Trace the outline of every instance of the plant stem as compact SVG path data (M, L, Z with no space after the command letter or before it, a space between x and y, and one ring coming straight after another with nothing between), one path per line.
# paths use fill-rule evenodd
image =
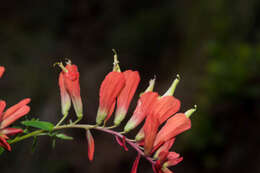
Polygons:
M31 137L36 136L39 134L44 132L44 130L37 130L35 131L30 133L22 136L17 137L9 142L9 144L15 143L20 141Z
M92 129L93 129L105 132L123 139L125 136L123 135L119 132L114 131L108 128L102 127L96 125L80 124L70 124L66 125L63 125L54 127L52 131L60 130L65 129L78 128L87 130ZM125 142L127 143L133 148L137 151L137 153L144 157L150 162L155 165L155 161L150 157L145 155L143 151L140 148L138 144L130 139L126 138L125 137ZM41 130L37 130L22 136L19 136L9 142L9 144L12 144L28 138L36 136L44 132L49 132L47 131Z
M67 115L66 113L62 118L56 125L55 127L57 127L66 119Z

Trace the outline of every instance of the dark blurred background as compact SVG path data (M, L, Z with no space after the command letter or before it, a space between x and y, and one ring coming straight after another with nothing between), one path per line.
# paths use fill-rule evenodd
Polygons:
M37 118L55 123L61 118L60 107L60 99L57 81L59 69L52 66L55 62L69 58L79 67L81 76L80 81L85 116L82 123L94 123L98 104L98 94L99 86L105 76L112 68L112 48L119 50L119 57L121 69L130 69L139 70L142 79L137 92L143 91L152 77L156 74L157 78L155 90L162 94L166 91L178 72L181 76L181 81L174 95L182 101L182 113L197 103L198 111L191 117L193 125L192 129L179 136L176 141L173 149L184 157L184 161L171 169L178 173L231 173L260 172L259 128L260 110L260 24L258 20L260 16L260 0L238 0L234 1L222 0L184 0L180 1L176 0L110 1L80 0L76 1L53 0L37 1L1 1L0 14L0 63L6 67L6 73L0 82L1 88L1 99L7 100L9 106L26 97L32 98L31 111L27 118ZM93 172L97 173L110 172L130 172L136 154L134 150L127 152L117 145L112 136L99 132L93 131L96 145L95 157L93 163L89 162L87 156L87 144L84 130L65 130L68 135L74 136L75 141L57 141L56 148L52 150L50 137L40 137L35 152L31 151L32 139L27 139L13 146L13 152L9 153L5 152L0 159L1 172L37 173L76 173ZM142 159L138 172L152 172L150 164ZM129 111L130 116L136 104L137 94ZM72 109L71 118L75 117ZM129 134L132 138L135 132Z

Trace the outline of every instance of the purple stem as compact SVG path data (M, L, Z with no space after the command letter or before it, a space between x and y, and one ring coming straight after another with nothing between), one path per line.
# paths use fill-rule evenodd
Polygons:
M126 138L125 137L125 141L136 150L139 154L147 159L151 164L155 164L155 160L154 162L151 157L145 156L143 151L141 150L140 149L137 143L131 141L130 139ZM112 130L106 128L100 127L96 127L93 129L99 130L104 132L109 133L115 136L119 137L123 139L124 136L118 132L116 132Z

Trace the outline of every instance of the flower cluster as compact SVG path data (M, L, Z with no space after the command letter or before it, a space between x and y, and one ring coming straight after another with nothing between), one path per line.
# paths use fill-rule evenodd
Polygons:
M31 101L29 100L31 99L27 98L25 99L24 99L15 105L9 108L5 111L4 110L6 106L6 102L2 100L0 100L0 147L3 147L9 151L11 151L11 147L10 146L6 140L10 138L8 136L23 132L23 130L22 129L14 128L9 127L13 122L25 115L30 111L30 107L27 104ZM0 78L1 78L5 70L5 68L1 66L0 67Z
M147 158L150 159L155 173L168 172L166 173L172 172L167 168L178 164L183 158L177 153L169 151L172 146L177 135L191 128L191 122L189 117L196 109L192 109L184 113L178 113L181 104L179 100L173 96L176 87L179 81L179 77L177 74L177 77L173 82L170 88L165 94L161 96L156 92L153 91L155 79L151 80L148 87L140 96L133 114L125 126L122 135L137 127L142 121L145 121L143 127L140 129L135 138L135 143L139 148L143 149L142 155ZM128 70L121 72L118 64L117 55L115 54L114 66L113 71L107 74L100 87L99 100L99 106L96 121L98 125L104 124L108 121L115 109L116 104L116 108L114 122L114 127L118 126L124 119L127 113L128 108L136 90L140 80L139 73L136 71ZM133 166L132 173L136 172L140 157L140 153L139 153ZM120 145L126 147L123 141L121 141L117 138ZM163 128L159 129L162 124Z

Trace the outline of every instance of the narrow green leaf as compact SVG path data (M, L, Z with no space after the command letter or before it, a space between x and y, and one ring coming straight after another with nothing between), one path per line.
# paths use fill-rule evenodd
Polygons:
M54 127L54 125L52 123L44 121L34 120L25 120L27 121L22 121L21 123L26 126L37 128L44 130L51 131Z
M59 133L61 134L56 134L56 137L61 139L68 140L73 140L73 137L69 136L65 134Z

